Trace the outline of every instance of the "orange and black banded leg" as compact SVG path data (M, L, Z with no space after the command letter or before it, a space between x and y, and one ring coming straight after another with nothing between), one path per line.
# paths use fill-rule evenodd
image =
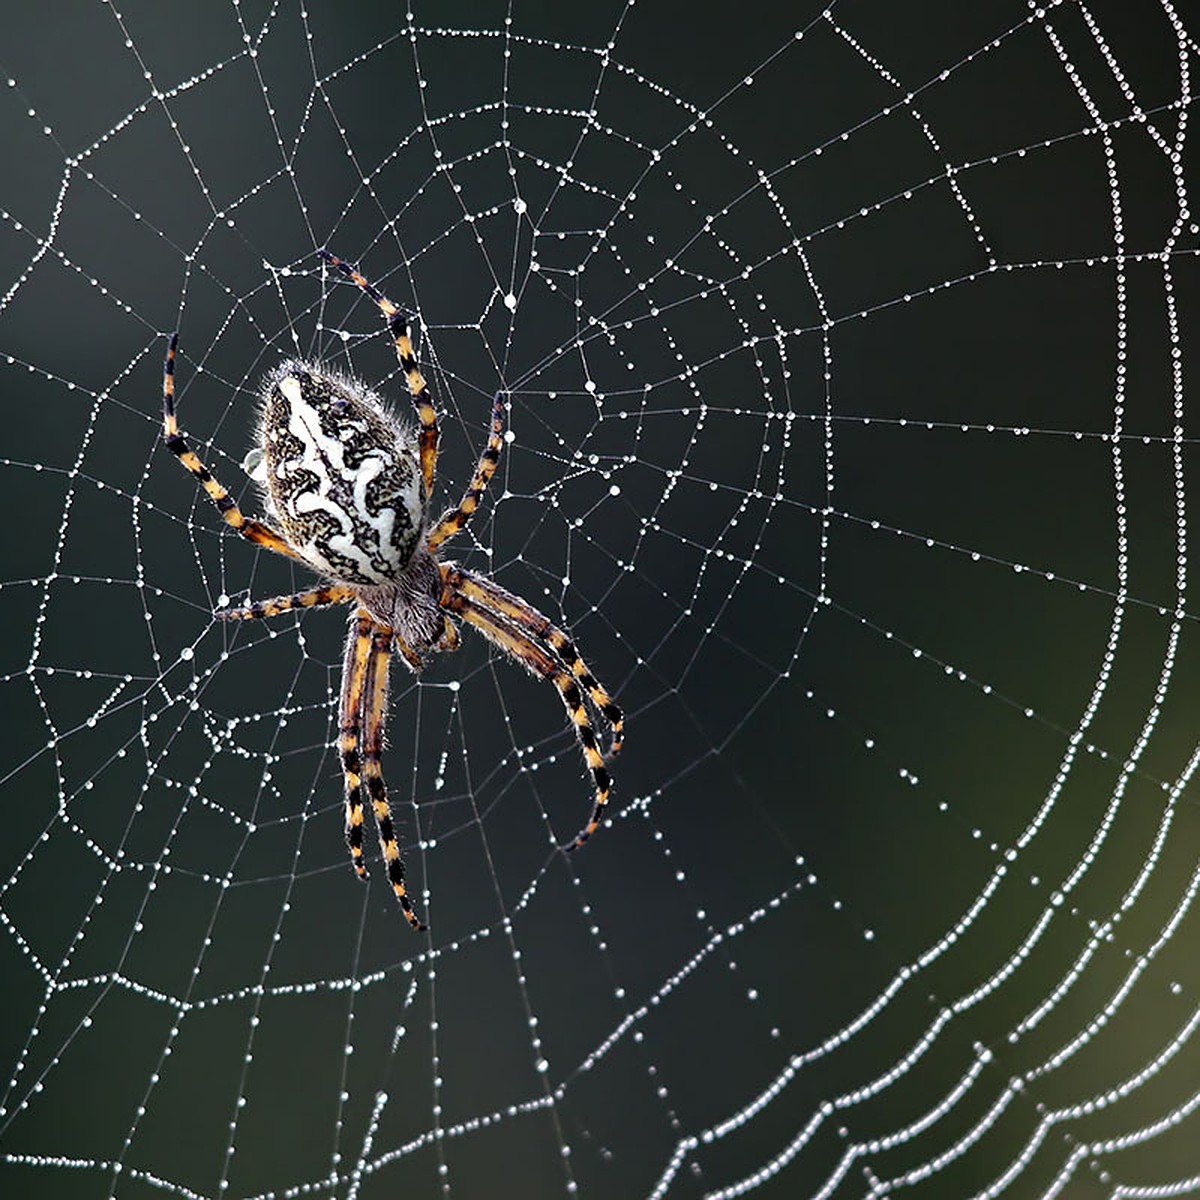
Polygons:
M363 858L363 780L362 776L363 702L374 623L364 608L360 608L352 620L346 646L339 714L339 752L344 779L345 797L345 836L354 868L360 878L366 878Z
M589 720L580 690L574 679L544 649L537 645L503 616L447 586L441 597L442 605L474 626L503 651L523 664L535 674L552 682L558 691L569 716L595 786L595 802L589 822L564 849L573 850L583 845L600 825L609 800L611 781Z
M438 449L439 431L436 414L431 401L427 383L418 367L412 343L411 327L403 314L389 318L389 328L394 340L396 351L419 422L419 452L426 497L432 496Z
M383 777L381 763L387 692L387 677L393 632L385 627L375 626L372 632L366 684L363 759L363 775L374 812L382 852L391 885L409 923L417 932L427 928L416 915L406 889L404 866L396 839Z
M489 579L448 564L439 564L443 578L452 588L502 614L541 643L549 646L588 694L593 703L612 728L612 741L607 757L618 754L623 743L623 713L581 658L570 636L551 622L546 616L522 599Z
M164 439L167 447L196 479L216 506L225 521L243 537L270 550L303 562L307 561L285 541L282 535L261 522L245 517L231 495L211 474L185 440L178 427L174 404L174 375L177 341L177 333L173 333L170 338L164 366L163 406L164 412Z
M431 402L427 383L418 367L413 346L410 317L349 264L322 247L318 254L364 291L377 305L388 320L388 327L394 341L397 355L420 423L419 446L421 467L427 497L432 494L439 436L437 418Z
M348 603L356 599L356 593L353 588L342 585L330 585L286 596L281 596L261 601L254 601L242 606L216 610L215 615L219 618L229 620L247 620L269 618L292 610L327 606Z
M503 442L505 401L503 392L497 392L493 401L489 436L470 485L456 508L447 511L427 536L427 547L434 551L442 543L462 530L478 507L481 498L497 467Z

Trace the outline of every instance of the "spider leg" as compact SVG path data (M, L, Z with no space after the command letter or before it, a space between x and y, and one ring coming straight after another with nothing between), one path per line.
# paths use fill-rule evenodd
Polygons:
M431 551L464 528L477 508L483 493L496 470L503 442L504 422L504 392L497 392L493 400L489 436L470 485L456 508L446 511L427 537L426 544Z
M242 606L217 610L215 614L218 618L229 620L244 620L268 618L299 608L321 607L351 602L357 598L354 588L343 585L328 585L291 595L275 597L264 601L254 601Z
M475 627L501 650L524 665L537 676L551 681L558 691L572 723L595 787L595 802L589 822L564 849L574 850L583 845L598 828L609 800L611 781L589 720L580 690L574 679L549 654L503 616L455 589L452 584L446 583L440 601L442 605Z
M359 608L352 621L346 645L339 713L339 747L345 787L345 835L354 868L360 879L366 876L363 855L362 755L361 751L363 698L374 623L364 608Z
M623 743L623 712L610 697L579 655L571 638L534 607L489 579L449 564L439 564L443 580L456 590L504 616L539 642L549 646L588 694L596 708L608 722L612 731L612 742L608 754L609 758L618 753Z
M305 559L287 543L283 536L262 522L245 517L229 493L207 469L179 432L174 404L174 371L178 334L172 332L164 364L163 402L164 412L164 439L167 447L197 480L218 509L225 521L243 537L270 550L309 565Z
M427 928L416 915L406 889L404 866L396 839L381 768L387 689L387 678L393 632L390 628L374 624L370 637L370 652L366 669L363 773L375 816L381 849L387 868L389 881L410 925L418 932Z
M458 649L460 640L458 629L449 616L445 616L442 633L435 644L435 649L444 652L453 652Z
M395 646L414 674L420 674L424 668L424 661L416 651L402 638L397 634L392 634Z
M429 397L428 386L417 365L411 338L412 333L408 315L368 281L362 274L323 247L318 254L364 291L376 304L388 320L388 327L394 341L396 351L420 424L419 444L420 460L426 495L431 496L438 448L439 430L436 415Z

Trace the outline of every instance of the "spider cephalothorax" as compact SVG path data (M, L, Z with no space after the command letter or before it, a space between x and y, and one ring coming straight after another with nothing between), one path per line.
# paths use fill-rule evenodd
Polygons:
M246 539L301 562L334 582L305 592L218 611L226 619L264 619L297 608L355 603L345 655L339 714L339 743L346 791L346 837L356 871L363 877L363 796L371 801L390 881L411 925L422 928L409 899L380 765L389 657L395 647L412 670L419 672L428 653L457 647L458 631L451 614L475 627L502 651L557 687L595 783L592 817L570 845L577 848L597 829L607 802L611 783L588 714L588 703L611 727L610 757L621 748L622 714L579 656L569 636L528 603L484 577L438 559L438 547L467 524L495 470L503 440L504 393L493 400L489 437L472 481L458 505L433 522L429 516L438 444L438 422L414 355L408 321L397 307L349 265L323 249L320 255L372 298L386 316L420 425L415 438L362 383L311 362L285 360L264 379L258 448L247 458L267 494L268 507L278 527L248 518L190 448L178 428L174 406L175 334L170 339L164 371L164 435L167 446L202 485L227 522Z

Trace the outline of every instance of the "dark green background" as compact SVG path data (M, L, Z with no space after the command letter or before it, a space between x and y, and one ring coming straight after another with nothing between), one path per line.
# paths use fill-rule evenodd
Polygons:
M447 4L337 6L102 4L3 6L0 219L3 587L0 891L0 1192L7 1196L348 1195L379 1091L387 1091L359 1196L646 1196L677 1150L786 1083L753 1117L688 1150L667 1195L696 1197L766 1170L812 1120L816 1131L756 1195L813 1195L851 1147L884 1138L840 1174L839 1198L910 1171L913 1195L968 1196L1023 1160L1007 1195L1040 1196L1079 1144L1131 1132L1168 1115L1196 1091L1197 924L1191 909L1200 825L1191 789L1171 799L1196 746L1200 656L1186 561L1194 466L1198 232L1178 197L1196 178L1185 124L1178 178L1151 134L1179 138L1180 50L1163 7L1148 0L1050 7L1047 25L1019 3L857 1L779 5ZM292 591L310 577L237 541L160 445L159 395L165 333L180 328L180 421L248 510L259 505L242 471L259 377L286 353L338 361L399 399L402 384L375 309L321 273L314 249L327 243L419 313L421 359L445 411L439 481L448 500L468 478L495 388L512 388L514 440L478 519L453 552L563 621L629 714L610 827L573 858L553 850L587 815L588 790L556 697L471 638L416 682L395 670L387 774L430 936L411 936L379 876L358 887L345 860L333 723L343 622L328 612L235 631L210 618L219 597ZM1083 1160L1061 1194L1084 1198L1200 1172L1191 1116L1156 1137ZM1016 1078L1025 1086L968 1146L959 1142ZM1084 1106L1161 1057L1147 1081L1089 1112ZM970 1073L988 1059L939 1119L914 1127ZM872 1020L840 1038L902 973L907 976ZM1011 1030L1050 997L1047 1018L1017 1039ZM1066 1112L1030 1147L1044 1113Z

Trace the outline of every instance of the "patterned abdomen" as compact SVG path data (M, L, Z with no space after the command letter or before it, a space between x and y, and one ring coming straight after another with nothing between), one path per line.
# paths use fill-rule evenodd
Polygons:
M339 580L359 585L386 584L396 581L413 555L425 522L427 498L414 447L397 439L395 428L370 392L308 363L288 360L265 380L261 434L267 487L273 507L288 541L320 570Z

